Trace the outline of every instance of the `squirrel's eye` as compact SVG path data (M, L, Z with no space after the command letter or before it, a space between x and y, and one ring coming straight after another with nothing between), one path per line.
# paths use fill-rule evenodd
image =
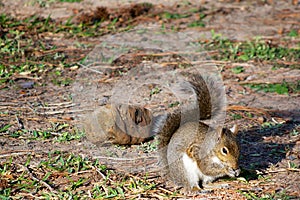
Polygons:
M222 153L222 154L227 155L228 153L228 149L225 147L224 147L221 149Z

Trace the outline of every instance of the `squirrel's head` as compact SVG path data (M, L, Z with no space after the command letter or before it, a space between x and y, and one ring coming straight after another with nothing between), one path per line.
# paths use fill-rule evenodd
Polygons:
M240 151L238 142L237 141L236 137L238 130L236 124L233 128L229 129L223 128L221 127L216 129L218 136L217 143L215 148L214 149L216 155L221 162L225 169L225 173L230 176L234 177L239 175L240 171L238 164L238 160Z

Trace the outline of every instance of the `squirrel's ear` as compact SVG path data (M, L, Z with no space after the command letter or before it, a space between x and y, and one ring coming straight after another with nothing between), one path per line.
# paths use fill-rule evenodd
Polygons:
M218 126L216 129L216 131L218 135L219 139L222 135L223 133L223 127L222 126Z
M233 124L235 125L231 128L230 129L231 132L235 135L237 135L238 131L238 125L237 124Z

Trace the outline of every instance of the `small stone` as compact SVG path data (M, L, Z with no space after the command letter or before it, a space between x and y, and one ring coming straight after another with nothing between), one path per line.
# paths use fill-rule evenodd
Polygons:
M34 82L32 81L25 81L27 82L23 82L19 83L19 86L23 89L29 89L33 88L34 84Z
M257 120L258 122L262 124L263 123L267 120L265 118L261 116L262 117L258 117Z

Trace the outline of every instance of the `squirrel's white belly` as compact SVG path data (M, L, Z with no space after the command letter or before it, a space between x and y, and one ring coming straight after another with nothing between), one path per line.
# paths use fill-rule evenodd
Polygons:
M198 186L199 186L199 182L200 178L204 183L210 182L214 180L214 177L205 175L203 174L198 166L196 161L195 161L191 158L185 153L184 153L182 157L182 159L185 171L191 187Z

